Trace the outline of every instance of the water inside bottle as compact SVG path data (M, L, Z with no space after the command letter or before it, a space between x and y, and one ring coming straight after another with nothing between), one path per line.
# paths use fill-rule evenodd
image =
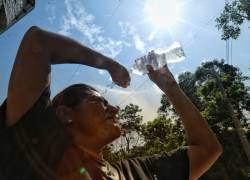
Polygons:
M147 55L141 57L135 60L135 62L132 67L128 70L131 77L133 74L142 75L147 74L148 72L146 66L147 64L151 65L154 69L155 70L159 69L165 65L168 64L176 63L184 60L185 58L185 54L180 42L175 42L169 47L165 49L158 49L154 50L156 57L156 59L149 58L149 56ZM106 94L108 90L108 89L112 89L115 85L115 83L111 82L113 83L108 84L102 94Z
M146 66L147 65L149 64L150 65L154 68L154 70L160 69L162 67L167 64L179 62L184 60L185 58L185 54L183 49L180 43L178 42L174 42L169 48L165 49L158 49L154 50L156 57L155 59L149 58L149 56L147 55L141 57L137 59L136 59L134 64L130 70L133 74L142 75L147 74L148 72Z

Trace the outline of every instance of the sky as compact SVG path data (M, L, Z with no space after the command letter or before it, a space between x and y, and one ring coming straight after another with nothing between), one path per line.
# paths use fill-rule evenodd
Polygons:
M29 27L35 25L41 28L68 36L112 58L122 64L128 69L132 66L135 59L154 49L168 47L173 43L177 41L181 43L185 52L186 56L185 60L174 64L169 64L169 68L176 78L181 73L188 71L192 72L205 61L216 59L225 59L226 55L226 42L221 40L221 33L216 27L215 18L219 16L224 6L224 2L216 0L204 0L200 1L190 0L59 0L37 0L36 5L34 10L0 36L0 104L6 99L8 83L18 47L25 32ZM67 86L76 83L86 83L93 86L98 89L109 102L114 105L118 105L122 108L127 104L132 103L140 106L145 121L151 120L157 116L157 110L160 106L161 90L149 80L147 76L132 75L131 86L125 89L116 86L112 89L107 87L111 82L108 72L85 66L73 65L63 64L65 65L53 65L51 87L52 97ZM250 42L249 31L249 24L242 25L242 32L239 39L232 41L232 58L229 62L241 70L243 74L249 76L249 46ZM160 5L162 9L153 9L152 7L157 6L157 1ZM164 23L158 22L162 18Z

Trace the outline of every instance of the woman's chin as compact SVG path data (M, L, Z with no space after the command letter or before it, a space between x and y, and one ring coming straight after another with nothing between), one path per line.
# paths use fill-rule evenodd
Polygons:
M117 123L113 124L112 131L110 128L110 133L112 133L112 139L114 140L120 137L121 135L121 128L119 124L118 123L116 124Z

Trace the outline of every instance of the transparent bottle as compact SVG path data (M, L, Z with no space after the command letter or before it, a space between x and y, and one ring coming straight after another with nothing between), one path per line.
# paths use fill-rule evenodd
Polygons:
M185 54L183 49L180 43L178 42L176 42L166 49L160 49L154 50L154 51L156 58L151 58L147 55L141 57L135 60L135 62L130 70L129 70L131 74L143 75L148 73L146 66L146 65L150 65L152 66L154 70L160 69L162 67L167 64L174 63L181 61L185 59Z
M155 59L150 58L148 55L143 56L135 60L135 62L131 68L129 70L130 76L134 75L132 74L143 75L148 73L146 66L148 64L152 66L154 70L155 70L159 69L165 65L182 61L185 59L185 54L183 49L180 43L178 42L174 42L172 45L165 49L158 49L154 50L156 57ZM107 84L105 89L102 93L102 94L106 94L108 91L108 89L112 89L115 85L115 83L113 82L109 84Z

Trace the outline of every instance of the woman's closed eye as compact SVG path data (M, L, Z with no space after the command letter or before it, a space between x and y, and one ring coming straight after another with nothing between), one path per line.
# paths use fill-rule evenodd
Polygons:
M103 98L96 97L92 97L88 99L88 102L93 103L103 103L104 106L107 106L108 105L108 101Z

